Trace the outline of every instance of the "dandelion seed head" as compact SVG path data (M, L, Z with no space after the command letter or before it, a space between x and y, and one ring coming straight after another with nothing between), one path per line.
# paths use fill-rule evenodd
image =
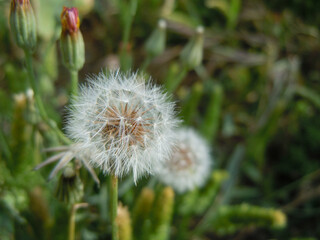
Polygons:
M208 146L206 142L193 130L189 128L181 128L175 131L177 140L175 148L171 156L159 169L157 175L160 181L164 182L163 183L172 187L178 192L182 193L193 189L196 187L201 187L205 183L209 176L211 169L211 163L210 151Z
M89 149L92 153L90 163L96 167L100 168L106 173L112 173L119 177L132 171L135 180L141 176L148 173L152 173L154 168L171 154L174 138L172 132L178 122L175 117L174 104L167 102L168 98L159 87L147 82L136 73L134 74L129 73L125 74L115 71L107 75L102 73L97 76L90 77L88 84L82 87L78 98L74 100L71 108L67 126L67 131L70 137L82 145L84 149Z

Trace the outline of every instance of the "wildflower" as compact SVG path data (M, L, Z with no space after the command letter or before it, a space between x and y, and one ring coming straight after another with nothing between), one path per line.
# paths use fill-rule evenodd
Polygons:
M201 186L205 183L210 173L211 165L210 153L209 148L206 143L194 130L185 128L180 129L176 130L176 135L177 141L175 149L169 160L163 164L159 170L158 174L158 178L164 183L174 188L176 191L181 193Z
M64 7L61 16L61 22L62 28L60 40L60 46L64 65L70 70L77 71L83 67L85 59L85 54L84 43L82 35L80 29L79 30L80 22L77 8L70 8Z
M120 177L132 171L135 182L142 175L153 172L153 169L167 158L171 152L173 144L173 135L172 131L178 122L175 118L174 109L174 104L167 102L167 95L162 92L161 88L144 82L146 80L136 74L129 73L123 74L118 71L106 75L102 73L97 76L93 76L87 86L83 86L78 98L74 100L70 112L70 117L67 124L67 131L70 137L83 146L81 150L92 152L90 163L94 166L98 167L107 173Z
M51 152L58 152L58 153L50 157L40 164L33 169L37 170L51 163L55 162L59 160L59 161L51 172L49 176L48 180L50 180L62 169L73 159L76 159L80 161L80 165L82 163L88 171L94 180L98 185L100 184L99 180L94 171L92 167L88 164L90 157L90 153L88 152L83 151L81 145L79 144L72 144L74 145L66 146L61 146L47 149L44 151Z
M25 50L33 51L36 45L36 25L35 16L31 4L29 0L11 0L10 17L10 27L14 38L18 46Z

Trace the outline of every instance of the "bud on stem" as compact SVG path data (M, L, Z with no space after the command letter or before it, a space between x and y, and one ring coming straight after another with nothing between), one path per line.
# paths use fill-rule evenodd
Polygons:
M157 27L153 32L147 41L145 47L146 51L150 57L154 57L159 55L163 52L165 48L166 36L166 24L165 20L161 19L158 21L158 25Z
M85 57L84 43L82 35L79 29L80 23L78 12L77 8L70 8L64 7L61 14L61 18L62 30L60 40L60 46L64 65L71 71L77 71L81 69L84 65Z
M36 23L34 13L31 4L29 0L11 0L10 17L10 27L14 38L18 46L25 50L32 52L36 45Z
M193 69L201 64L203 57L203 37L204 29L202 26L198 26L196 30L196 34L195 35L187 44L184 48L181 53L180 58L183 64L189 69Z

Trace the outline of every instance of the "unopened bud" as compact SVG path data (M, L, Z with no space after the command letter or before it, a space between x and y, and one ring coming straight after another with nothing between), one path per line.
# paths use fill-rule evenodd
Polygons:
M195 35L187 44L184 48L181 53L180 58L182 62L188 69L192 69L200 65L202 61L203 57L203 37L204 29L202 26L198 26L196 30L196 34Z
M168 239L170 228L173 211L174 201L174 192L172 188L171 187L167 187L163 189L163 190L160 194L155 204L154 211L154 215L152 223L152 231L150 240L151 239L157 239L161 240Z
M36 45L36 25L35 16L31 4L29 0L11 0L10 17L10 27L14 38L18 46L25 50L33 51Z
M150 56L154 57L159 55L163 52L165 48L166 36L166 29L167 25L165 20L161 19L158 21L158 25L157 27L153 32L147 41L145 47L146 51Z
M124 206L120 203L118 206L117 213L116 222L118 226L119 240L131 240L132 238L132 230L130 214L127 207Z
M64 7L61 14L61 18L62 30L60 40L60 46L64 65L70 70L78 71L83 67L85 59L85 55L84 44L83 38L79 28L80 22L78 12L76 8L70 8Z
M148 188L144 188L141 192L135 204L133 211L133 225L134 235L142 238L142 236L148 228L148 224L150 223L150 215L151 211L154 201L155 195L153 190Z
M74 168L70 166L66 166L63 172L60 177L56 190L56 195L59 200L63 202L73 204L79 202L83 196L83 185L80 179L78 174Z
M275 228L282 228L286 226L287 222L287 218L285 214L280 210L274 210L273 213L273 219L272 226Z

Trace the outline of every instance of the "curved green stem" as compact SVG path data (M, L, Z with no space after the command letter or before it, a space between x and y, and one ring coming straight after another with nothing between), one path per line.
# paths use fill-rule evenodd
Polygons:
M169 80L171 81L167 81L166 84L165 83L168 93L173 93L180 84L184 78L187 74L188 72L188 68L186 67L182 67L181 71L180 72L177 76L176 78L172 79Z
M26 63L29 80L31 86L33 90L34 94L35 101L41 117L50 127L53 131L54 130L57 135L61 140L62 141L67 144L70 144L71 142L61 131L53 120L49 118L42 101L39 91L38 86L36 82L32 66L32 55L30 51L26 50L25 51Z
M140 69L142 72L146 72L145 71L151 62L152 60L152 58L149 54L144 61Z
M75 238L75 217L76 209L74 204L72 207L70 216L69 221L68 238L68 240L74 240Z
M88 203L75 203L77 204L73 204L71 210L69 221L68 238L68 240L74 240L75 238L75 216L77 209L81 208L88 207Z

